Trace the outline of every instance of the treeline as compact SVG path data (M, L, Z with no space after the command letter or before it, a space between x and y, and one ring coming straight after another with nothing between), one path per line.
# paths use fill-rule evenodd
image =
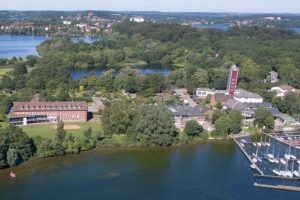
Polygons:
M64 129L64 125L62 121L58 121L57 126L56 137L52 139L45 137L39 137L41 136L30 138L24 133L22 129L13 125L9 125L8 127L0 129L0 169L2 168L15 166L31 158L43 158L48 157L61 156L67 154L74 154L83 151L89 150L96 147L96 144L99 139L99 134L92 134L92 129L90 128L84 131L82 137L76 137L71 134L67 134Z

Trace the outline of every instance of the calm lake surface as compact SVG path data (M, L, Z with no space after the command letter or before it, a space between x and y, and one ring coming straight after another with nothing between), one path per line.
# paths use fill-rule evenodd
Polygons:
M47 37L43 36L35 36L15 35L0 35L0 58L12 58L13 56L20 57L25 57L28 55L38 55L38 51L37 53L36 48L40 44L47 39Z
M36 47L49 38L45 36L38 36L16 35L0 35L0 58L12 58L13 56L18 57L25 57L29 55L38 55L38 52L36 51ZM76 37L71 37L71 40L75 43L79 43L77 42L83 41L90 44L92 43L100 40L100 37L89 36L85 37L80 37L74 36Z
M97 69L78 69L76 70L72 70L71 75L72 79L74 80L78 80L91 74L94 74L99 77L100 76L107 70ZM169 75L172 70L171 68L167 67L160 67L162 68L157 67L145 66L143 67L139 67L135 68L137 71L144 75L151 73L159 73L166 77Z
M282 181L255 179L252 172L249 168L249 163L239 149L231 142L223 142L219 141L181 147L157 148L113 149L106 149L83 153L79 155L73 155L27 162L14 169L17 175L16 179L10 178L8 174L10 169L0 170L0 199L7 200L57 200L61 199L70 200L129 199L144 199L148 200L158 199L185 200L214 199L212 200L235 199L251 200L256 199L272 200L283 199L300 199L300 193L254 188L253 182L276 184L286 184Z
M300 33L300 28L290 28L289 30L296 31L294 32Z

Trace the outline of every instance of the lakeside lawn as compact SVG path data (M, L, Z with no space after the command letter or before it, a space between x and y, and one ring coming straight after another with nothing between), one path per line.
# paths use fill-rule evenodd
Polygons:
M95 134L99 133L102 129L101 122L97 120L93 120L95 121L81 122L67 122L63 125L65 125L65 129L67 133L70 133L77 137L81 137L83 134L84 130L88 129L89 127L92 128L93 134ZM41 124L33 125L21 126L22 129L31 137L37 136L41 136L50 138L54 138L56 133L56 125L55 123L53 124Z

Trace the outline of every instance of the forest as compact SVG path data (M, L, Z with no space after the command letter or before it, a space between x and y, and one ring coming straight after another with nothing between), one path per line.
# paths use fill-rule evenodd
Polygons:
M79 95L81 87L87 93L91 91L114 92L124 89L129 92L152 97L155 93L169 90L175 87L187 87L191 93L198 87L207 87L219 89L224 89L227 77L227 70L232 63L236 63L240 68L240 75L238 83L238 87L258 93L264 97L266 101L271 101L283 111L295 115L294 111L288 107L297 107L299 101L289 101L290 98L297 99L297 97L289 97L282 100L274 98L274 94L266 92L273 86L283 83L291 85L296 88L300 88L300 60L299 56L300 46L300 35L294 32L270 28L254 27L231 28L228 32L210 29L198 29L175 24L162 24L125 22L115 26L112 35L101 37L101 41L90 44L82 42L76 44L66 35L58 33L52 36L51 40L47 40L37 48L41 57L29 56L25 59L14 58L9 60L1 59L0 66L12 66L13 70L0 79L0 90L18 91L8 98L5 94L0 97L6 99L2 107L6 107L14 99L29 99L34 93L39 93L48 100L74 100L78 99L89 100L89 95ZM139 66L144 64L159 66L172 66L172 71L167 78L157 74L155 75L143 76L130 66ZM77 81L71 79L71 74L72 69L96 68L109 70L100 77L92 75ZM278 83L272 84L267 81L268 73L272 70L278 72L280 81Z

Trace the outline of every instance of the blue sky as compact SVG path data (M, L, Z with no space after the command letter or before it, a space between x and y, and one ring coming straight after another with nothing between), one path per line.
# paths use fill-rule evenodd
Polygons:
M264 12L271 13L269 12L292 13L300 13L300 0L143 0L145 1L139 0L1 0L0 9L3 10L102 10L125 11L174 11L197 12L259 12Z

